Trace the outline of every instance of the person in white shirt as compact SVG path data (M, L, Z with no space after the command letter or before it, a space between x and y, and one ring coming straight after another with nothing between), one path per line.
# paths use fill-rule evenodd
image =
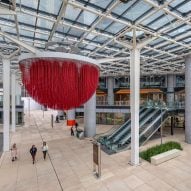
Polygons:
M48 144L47 146L46 142L43 142L42 150L43 154L44 161L46 159L46 155L48 151Z
M14 143L11 148L11 151L12 161L15 161L17 158L17 148L16 143Z

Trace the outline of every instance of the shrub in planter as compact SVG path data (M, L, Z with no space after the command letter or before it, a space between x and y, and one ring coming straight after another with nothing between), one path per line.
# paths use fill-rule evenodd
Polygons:
M150 162L151 161L151 157L165 152L173 149L177 149L182 150L182 148L180 144L181 143L171 141L160 145L157 145L153 147L147 149L147 150L140 152L140 157Z

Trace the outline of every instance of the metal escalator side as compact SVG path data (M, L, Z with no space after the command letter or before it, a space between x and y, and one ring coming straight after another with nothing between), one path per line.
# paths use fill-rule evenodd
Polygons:
M111 139L106 143L109 145L118 143L122 137L127 136L131 130L131 123L129 123L129 125L118 133L118 134ZM153 112L153 109L151 108L147 109L146 110L144 113L140 114L140 116L139 121L140 121L148 115L148 114Z
M130 126L130 121L132 120L128 119L125 123L120 126L122 127L120 127L115 131L108 136L104 138L107 140L110 140L111 139L115 136L121 131L127 127L129 124ZM143 112L148 109L145 108L141 108L140 113L140 114L145 113Z
M125 137L127 137L131 131L131 124L129 124L128 128L125 129L118 134L112 141L112 143L116 143L120 141ZM154 115L154 114L156 111L154 109L150 108L148 109L144 112L144 116L143 114L139 119L140 123L143 124L147 122L147 116Z
M142 131L140 134L140 145L142 145L146 143L155 133L161 126L162 125L165 123L168 118L168 116L169 116L167 111L165 110L163 110L160 114L160 115L155 118L147 127L143 130Z
M158 116L159 112L158 108L157 110L156 108L153 112L148 115L147 115L143 118L140 120L140 131L144 126L144 125L154 118L156 116ZM131 130L129 133L122 137L121 138L119 142L118 143L118 147L122 146L123 145L130 142L131 136Z

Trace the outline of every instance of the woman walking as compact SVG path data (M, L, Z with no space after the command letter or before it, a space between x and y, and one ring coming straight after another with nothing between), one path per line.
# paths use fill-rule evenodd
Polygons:
M44 161L46 159L46 155L48 151L48 144L47 146L46 142L43 142L42 150L43 154Z
M17 148L16 143L14 143L11 148L11 151L12 161L15 161L17 158Z
M35 145L32 145L31 150L30 148L30 153L32 157L33 163L34 164L37 151L37 147L36 149Z

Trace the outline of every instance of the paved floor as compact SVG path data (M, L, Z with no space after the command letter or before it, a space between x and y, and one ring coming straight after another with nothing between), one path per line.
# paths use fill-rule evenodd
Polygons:
M96 179L92 174L92 145L89 139L81 140L70 136L70 131L64 122L59 123L52 129L50 125L50 118L51 112L45 112L45 116L43 119L42 112L36 112L31 113L31 118L27 117L25 125L17 129L17 132L11 135L11 143L16 142L19 149L19 160L11 163L10 153L8 152L3 155L0 165L0 191L79 191L165 191L184 191L191 190L191 146L183 142L184 138L182 130L180 130L176 136L168 136L164 138L164 141L174 139L181 141L184 148L180 157L162 164L158 166L154 166L144 161L137 167L130 166L128 162L130 158L130 152L126 151L115 155L108 155L102 152L102 178ZM37 162L33 166L29 151L32 144L36 144L38 149L37 158ZM49 148L49 155L45 162L42 157L41 148L42 140L47 141ZM160 143L159 139L150 141L145 147L151 146L153 144ZM108 130L108 126L97 127L99 132Z

